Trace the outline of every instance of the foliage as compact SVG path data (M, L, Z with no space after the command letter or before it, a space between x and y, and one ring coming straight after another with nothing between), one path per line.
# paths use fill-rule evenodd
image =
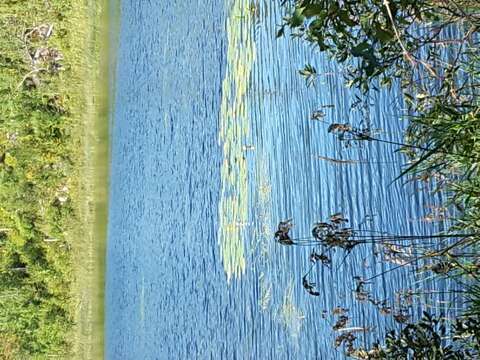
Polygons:
M475 2L446 0L442 1L422 0L371 0L357 1L297 0L288 3L287 14L277 36L284 36L286 26L292 30L292 36L302 38L345 65L347 84L368 91L372 85L376 88L378 83L390 87L395 79L399 81L405 97L405 101L410 110L410 124L406 132L406 145L400 148L411 158L411 163L400 175L415 174L424 178L436 177L441 178L448 174L450 189L454 194L451 201L456 205L464 207L465 195L470 202L469 193L478 174L478 162L480 158L478 138L480 134L479 118L480 60L477 34L480 27L480 10ZM316 72L307 71L313 66L307 65L300 72L306 79L308 86L314 82Z
M54 1L32 0L28 1L8 1L0 3L0 135L0 348L4 349L3 359L14 359L43 355L56 356L64 354L69 350L68 334L73 324L74 303L72 299L72 264L71 243L73 239L68 235L77 223L78 194L76 189L82 158L79 147L81 141L79 115L83 102L78 68L85 51L80 45L79 38L78 6L69 0Z
M306 65L305 65L304 69L299 70L299 74L305 78L306 83L307 87L308 87L314 84L316 79L317 73L316 69L312 66L308 64Z
M337 345L346 345L346 355L352 358L362 360L407 360L411 359L432 360L469 360L478 359L480 347L480 321L478 317L461 317L450 323L446 318L432 316L429 312L424 312L422 317L417 323L409 323L399 331L392 330L387 333L384 345L376 342L368 350L361 347L355 347L354 341L358 338L351 333L349 337L344 335L350 334L345 332L337 338Z
M377 344L369 351L358 351L357 354L364 354L359 358L370 359L383 359L387 360L412 359L445 360L475 359L479 356L478 349L478 344L480 333L480 324L477 319L458 319L453 326L449 327L444 319L435 318L425 311L423 317L416 323L406 325L400 332L390 331L386 337L385 345L381 346ZM476 348L464 345L467 341L476 344Z
M391 331L381 345L377 344L368 351L353 348L353 339L347 349L348 355L361 359L476 359L479 355L480 332L479 287L480 270L478 254L480 221L480 185L479 174L480 152L480 55L478 37L480 26L480 8L477 1L463 0L285 0L286 14L276 36L283 37L288 27L291 37L301 39L340 63L348 87L359 88L367 98L370 90L385 87L400 86L408 111L406 115L408 122L404 142L399 142L376 137L370 128L361 128L351 124L330 124L329 131L346 143L376 141L394 146L406 155L409 161L401 171L397 179L408 175L411 181L429 182L435 190L445 193L448 199L445 205L454 208L455 218L449 233L460 233L474 234L467 239L454 241L440 251L426 252L421 258L436 259L428 268L438 277L460 278L470 284L464 293L469 306L468 311L451 324L442 319L435 319L427 313L416 323L407 325L399 332ZM308 71L315 68L308 64L300 72L310 86L314 83L316 72Z
M480 78L477 73L480 68L480 55L471 53L467 58L457 64L459 73L466 77L466 81L460 82L459 74L449 80L445 79L435 92L428 92L425 88L415 100L417 112L411 118L405 138L409 144L427 146L432 150L428 152L404 151L411 158L411 165L404 170L402 174L412 173L427 178L435 179L439 188L447 191L450 195L450 202L463 214L458 223L457 229L473 230L478 229L480 222L478 211L479 192L478 169L480 158L480 144L478 140L480 135L480 103L477 89L480 84Z
M448 0L440 2L429 0L298 0L287 3L291 4L289 13L277 33L277 37L284 36L286 26L293 30L292 36L302 38L347 66L348 85L368 90L373 79L379 78L382 84L391 86L393 78L412 79L415 67L424 67L433 77L437 75L430 62L439 53L435 45L450 44L463 44L478 27L480 23L480 15L466 7L462 8L455 2ZM462 39L444 39L444 33L450 25L460 23L470 26ZM462 5L475 4L474 2L464 1Z

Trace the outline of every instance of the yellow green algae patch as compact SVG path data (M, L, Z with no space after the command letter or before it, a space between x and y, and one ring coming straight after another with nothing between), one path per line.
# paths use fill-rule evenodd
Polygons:
M228 43L226 73L222 87L222 100L220 114L219 142L223 148L223 161L221 169L221 180L222 184L219 208L219 226L218 235L223 266L228 280L239 277L244 273L246 265L245 254L245 246L243 236L243 229L248 219L248 200L247 163L244 155L245 151L246 139L249 134L249 116L247 96L252 68L255 58L255 46L251 31L254 20L254 15L250 8L250 2L245 0L232 0L230 8L230 13L227 19L227 39Z

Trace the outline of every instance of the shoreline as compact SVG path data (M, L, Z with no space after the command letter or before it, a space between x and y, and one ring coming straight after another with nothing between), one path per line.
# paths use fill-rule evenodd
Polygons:
M84 239L74 250L73 260L76 282L71 291L77 301L75 312L75 325L72 330L74 339L72 355L77 359L100 359L104 357L104 300L106 244L108 211L109 147L109 70L109 56L108 1L104 0L99 3L92 0L88 0L83 12L89 30L84 38L85 58L86 62L80 70L84 72L83 83L85 110L81 116L83 131L79 136L83 141L82 147L83 163L78 169L81 181L78 213L82 220L74 237Z

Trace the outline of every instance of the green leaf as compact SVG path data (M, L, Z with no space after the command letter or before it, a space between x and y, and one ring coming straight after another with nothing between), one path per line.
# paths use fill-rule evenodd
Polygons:
M347 25L348 26L354 26L358 24L354 21L354 20L350 18L349 13L348 11L344 10L340 10L338 13L339 18L343 21L343 23Z
M406 93L403 94L406 102L410 104L414 104L414 99L410 94Z
M382 78L380 82L380 85L384 86L388 88L390 88L392 84L392 78L387 76L386 76Z
M4 161L5 165L6 165L13 168L17 165L17 159L9 153L6 153L5 156Z
M292 15L288 20L288 24L293 28L301 26L304 22L305 20L305 16L302 14L303 8L297 8Z
M305 6L302 13L304 16L308 18L316 16L321 16L323 12L324 14L325 12L323 6L318 4L309 4Z
M365 67L365 72L368 77L372 76L375 71L376 67L374 63L370 62L367 62L367 65Z
M436 146L435 148L425 152L419 159L405 169L401 171L400 175L397 176L391 183L395 182L407 174L411 172L415 169L419 167L419 165L420 165L439 150L443 144Z
M315 19L310 23L308 27L310 31L315 32L319 30L323 27L323 21L319 19Z
M281 26L277 32L276 34L276 38L279 38L283 36L285 31L285 26Z
M394 33L388 29L384 29L379 23L375 23L375 38L377 38L380 42L385 43L391 41L394 37Z
M367 50L371 48L371 45L366 41L363 42L357 45L351 49L351 54L356 57L359 57L364 55Z
M339 6L338 2L334 1L336 2L333 2L330 6L328 10L328 13L329 15L336 14L339 8Z

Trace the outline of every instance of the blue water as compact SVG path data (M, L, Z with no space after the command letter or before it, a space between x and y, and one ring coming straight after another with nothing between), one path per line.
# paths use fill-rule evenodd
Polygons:
M323 294L318 298L307 295L301 287L301 277L308 268L308 248L287 248L275 243L271 236L279 220L292 216L295 223L294 236L308 236L313 222L327 219L331 213L342 212L357 227L368 214L371 220L363 223L364 228L400 234L419 234L442 230L445 223L421 221L441 199L440 195L432 196L430 184L393 182L404 160L394 147L383 144L369 144L347 149L328 133L326 123L310 120L310 114L324 105L335 105L324 109L327 122L367 123L379 129L379 137L401 141L403 104L397 90L372 93L367 105L352 107L356 93L344 87L341 67L301 43L288 39L275 40L275 29L283 14L276 2L260 2L260 13L248 29L255 43L256 55L250 73L245 74L248 130L235 139L254 148L238 155L247 165L247 181L237 195L249 204L245 223L231 224L241 228L245 265L243 272L228 277L219 241L219 228L223 214L219 210L224 182L220 171L226 159L223 144L219 139L224 78L229 78L227 22L233 5L220 0L136 1L123 0L113 109L112 152L106 300L106 355L108 359L343 359L343 349L333 347L335 335L331 329L335 319L330 310L337 306L349 308L350 326L368 326L372 330L358 334L357 346L382 337L386 328L398 328L391 316L382 316L372 305L355 301L353 275L368 277L393 266L372 255L373 246L358 247L343 264L341 252L334 255L332 269L319 266L310 275ZM404 289L441 289L449 284L433 283L428 273L414 273L414 265L375 279L370 289L377 299L386 299L395 310L395 292ZM454 299L437 295L419 299L448 316L454 313ZM320 74L314 87L307 88L296 70L311 62ZM319 159L318 155L336 158L362 160L368 163L341 166ZM420 306L410 308L411 317L419 316Z

